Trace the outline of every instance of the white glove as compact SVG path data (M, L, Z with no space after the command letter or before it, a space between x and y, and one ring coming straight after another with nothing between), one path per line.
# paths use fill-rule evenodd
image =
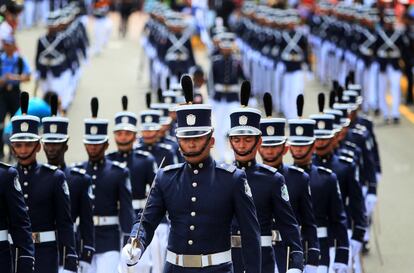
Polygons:
M376 176L377 184L379 184L379 182L380 182L382 178L382 174L378 172L377 171Z
M372 194L368 193L365 199L366 211L368 216L371 216L375 208L377 201L377 196L374 194Z
M360 251L361 253L362 247L362 243L356 240L351 239L350 243L352 256L355 257L359 256Z
M305 265L304 271L302 272L307 273L317 273L318 269L318 266L312 265Z
M339 263L334 263L332 267L333 271L336 273L347 273L348 264L347 266L347 264Z
M80 268L79 272L82 273L88 273L91 265L88 263L84 261L79 261L79 270Z
M285 272L288 273L302 273L302 271L301 270L296 268L291 268L293 269L289 269Z
M139 260L141 256L141 249L136 247L131 247L133 246L129 243L123 247L121 257L122 262L130 266L135 265Z

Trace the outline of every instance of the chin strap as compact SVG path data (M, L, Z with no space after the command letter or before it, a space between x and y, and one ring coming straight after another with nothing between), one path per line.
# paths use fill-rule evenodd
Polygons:
M293 159L297 160L301 160L307 157L311 152L314 144L311 144L313 145L309 147L309 150L305 153L306 154L300 157L296 157L292 152L292 155Z
M129 145L135 141L135 139L132 140L127 142L117 142L116 140L116 144L120 146L125 146Z
M237 151L231 142L230 140L230 144L234 152L239 156L246 156L250 154L255 149L257 144L258 144L259 138L259 136L255 136L255 142L251 149L250 149L247 151L243 153Z
M34 147L32 151L28 156L22 157L18 155L13 147L12 145L11 148L13 152L18 160L26 160L30 158L35 152L38 146L39 146L39 142L38 141L35 147Z
M325 150L328 146L332 144L332 139L329 139L331 140L327 143L329 144L327 144L322 147L316 147L316 150L321 151L321 150Z
M205 151L208 146L209 143L212 136L212 133L210 133L204 145L200 150L200 151L197 152L185 153L180 144L179 146L180 150L184 157L195 157L199 156Z

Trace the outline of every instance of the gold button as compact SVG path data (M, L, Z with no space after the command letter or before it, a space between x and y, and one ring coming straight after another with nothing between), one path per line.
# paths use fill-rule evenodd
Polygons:
M96 187L95 183L94 185L93 183L92 188L95 189Z
M28 198L28 194L24 194L24 198L27 199Z
M192 197L191 200L192 202L196 202L196 197Z
M192 185L194 188L197 187L198 184L195 182L193 182Z
M203 168L203 163L199 163L198 167L199 165L199 168Z
M96 179L96 175L92 175L92 179Z
M93 169L96 170L98 169L97 166L94 166Z
M190 230L193 230L191 231L195 230L195 226L193 225L191 225L190 228Z
M239 236L241 234L240 230L238 230L237 233Z
M196 214L197 213L193 211L192 213L191 211L191 215L193 218Z
M24 182L23 184L24 186L28 186L28 182Z
M242 167L242 170L245 170L245 167Z
M26 171L25 169L24 174L27 175L28 173L27 169Z
M199 171L198 170L194 170L193 172L194 174L198 174Z
M189 240L188 243L189 245L193 245L193 241L191 240Z
M29 208L30 207L26 206L26 210L29 210Z
M123 156L125 159L128 155L127 154L123 154Z

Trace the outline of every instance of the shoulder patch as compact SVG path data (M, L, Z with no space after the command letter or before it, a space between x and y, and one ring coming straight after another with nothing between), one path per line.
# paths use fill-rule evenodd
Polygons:
M158 146L165 149L170 150L172 149L172 146L169 144L163 143L159 143Z
M177 169L183 166L184 163L177 163L179 164L174 164L166 166L167 167L162 168L163 171L166 172L168 171Z
M171 141L177 142L176 138L169 135L168 134L165 138Z
M220 164L218 164L217 163L216 168L224 170L230 173L234 173L236 171L237 167L233 165L224 163Z
M265 169L269 171L274 174L275 173L277 172L277 169L273 167L263 164L259 164L259 166L263 169Z
M290 165L288 168L292 170L299 171L297 172L304 173L304 169L301 168L293 165Z
M353 128L351 132L354 134L361 135L362 136L363 135L363 131L362 131L359 129L354 128L354 130Z
M321 171L323 171L330 174L332 173L332 170L324 167L318 166L317 169Z
M43 164L42 166L50 170L55 171L59 168L58 167L53 165L51 165L47 163Z
M148 157L151 155L149 152L141 150L135 150L134 152L137 154L142 155Z
M11 167L12 166L5 163L1 162L0 163L0 167L5 168L7 169Z
M83 164L83 162L77 162L73 163L69 166L72 168L77 167L81 167Z
M347 163L353 163L353 159L349 157L343 156L339 156L339 160L340 160Z
M127 164L126 166L126 163L123 163L116 161L112 161L113 165L123 169L126 168Z
M71 172L72 172L84 175L86 174L86 170L81 168L76 167L72 167L74 168L71 168Z

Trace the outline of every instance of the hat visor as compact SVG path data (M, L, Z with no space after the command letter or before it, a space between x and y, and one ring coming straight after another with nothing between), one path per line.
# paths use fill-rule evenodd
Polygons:
M348 118L341 118L341 126L344 127L348 127L350 124L350 119Z
M141 125L140 130L143 131L157 131L161 129L161 126L158 124L148 124L144 125Z
M119 124L115 126L113 130L114 132L119 131L126 131L137 132L137 128L131 124Z
M328 139L333 137L334 135L334 131L332 130L315 130L315 138L318 139Z
M203 128L196 128L198 129L190 128L187 129L183 128L177 128L176 131L176 137L179 138L190 138L201 137L207 135L213 131L214 130L210 127L207 127Z
M311 137L290 137L287 142L289 145L294 146L305 146L313 144L315 140L315 138Z
M261 131L258 129L254 127L245 126L241 126L239 127L235 127L230 129L228 133L229 138L230 137L235 136L256 136L261 135Z
M14 134L9 138L10 142L33 142L38 141L40 140L40 136L36 135L37 134L23 133L16 133L18 134Z
M41 140L42 140L43 143L61 143L65 142L70 138L68 137L47 137L43 136Z
M262 142L261 146L278 146L283 144L286 143L286 138L274 137L262 137Z
M108 141L108 137L106 136L99 137L93 136L95 137L84 136L83 143L86 144L102 144Z

